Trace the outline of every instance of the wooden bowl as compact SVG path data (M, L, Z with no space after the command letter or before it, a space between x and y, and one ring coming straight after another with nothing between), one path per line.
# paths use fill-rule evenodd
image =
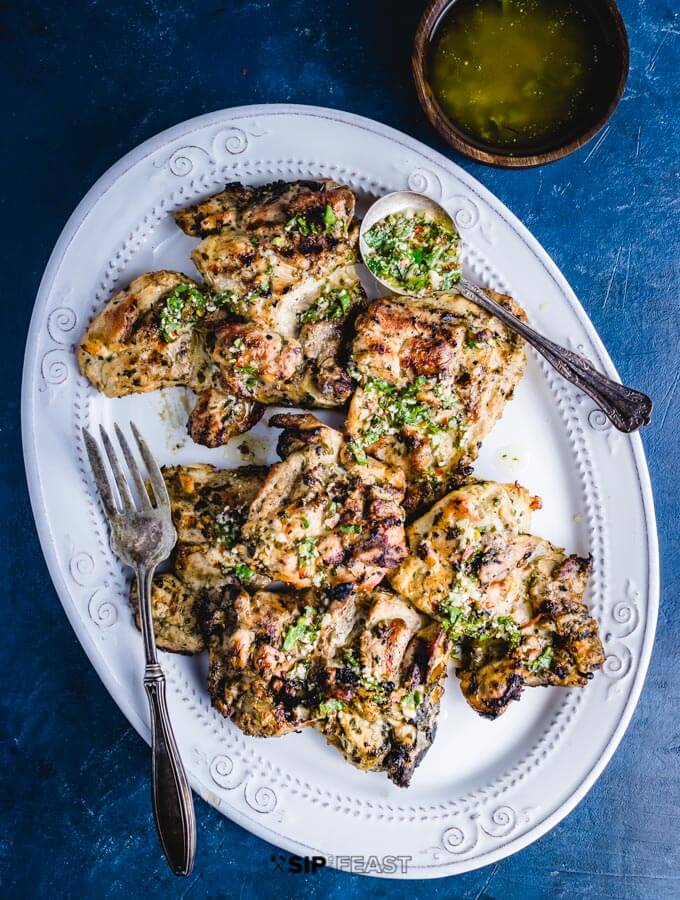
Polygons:
M610 72L607 87L597 98L597 105L591 120L586 120L576 132L566 133L563 140L557 139L539 152L516 152L476 140L462 131L443 111L435 97L428 80L428 52L431 39L444 13L456 0L429 0L417 28L412 56L412 68L419 100L432 125L453 148L472 159L486 164L504 167L528 167L542 165L564 157L590 141L605 124L613 113L624 91L629 69L629 48L625 27L615 0L590 0L592 12L597 15L602 28L607 55L606 64Z

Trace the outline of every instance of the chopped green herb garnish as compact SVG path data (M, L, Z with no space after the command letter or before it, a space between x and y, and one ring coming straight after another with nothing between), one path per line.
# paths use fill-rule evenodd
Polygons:
M342 655L347 666L359 676L359 683L361 687L370 693L374 701L380 705L388 701L392 686L386 683L381 682L373 676L363 671L362 667L354 651L350 649L346 649Z
M306 537L299 541L297 546L298 552L298 558L300 566L305 567L312 563L318 554L315 539L311 537Z
M361 667L355 653L352 649L346 649L343 655L345 661L349 668L358 673L360 672Z
M354 524L349 524L345 525L341 525L339 529L342 533L360 533L361 529L360 525Z
M241 508L225 507L223 511L216 516L215 523L215 529L218 536L224 545L226 549L232 549L237 542L240 536L240 530L244 520L246 510Z
M325 718L334 713L344 710L344 705L341 701L334 698L331 698L320 703L317 712L320 717Z
M330 321L335 321L343 318L348 312L358 296L358 289L351 293L348 288L344 287L336 290L325 290L314 304L300 315L300 323L305 324L323 320Z
M228 292L211 294L204 293L193 284L183 283L174 287L166 296L164 305L160 312L160 329L164 342L172 342L183 332L190 329L195 322L207 314L215 311L224 306L232 306L235 302L235 294Z
M554 649L552 645L548 645L535 659L528 663L527 669L532 672L537 673L541 671L549 670L551 667L554 655Z
M240 563L232 566L224 566L223 569L224 573L228 575L234 575L241 581L248 581L252 579L255 574L248 565Z
M312 607L306 606L303 614L299 616L293 625L289 627L283 642L282 648L284 652L289 652L295 648L299 644L303 645L300 649L308 651L312 649L318 639L320 628L319 624L317 620L316 610Z
M420 375L414 382L400 389L379 378L370 378L365 382L364 390L373 393L377 398L377 409L363 426L361 441L362 446L372 446L385 435L398 433L405 427L420 425L425 434L431 437L443 433L446 429L435 421L432 408L429 404L419 401L418 394L427 383L427 379Z
M298 233L304 236L314 235L318 234L319 229L315 223L309 221L305 216L299 215L295 215L286 223L285 230L289 232Z
M327 233L332 231L337 219L332 207L327 203L324 210L323 218L325 230Z
M474 607L468 609L461 606L444 604L440 610L441 620L447 632L453 641L459 641L465 638L482 641L493 640L501 640L507 643L510 649L515 649L521 643L521 632L518 626L510 616L500 616L495 618L483 611L479 610Z
M429 217L424 213L418 212L411 215L397 213L390 215L374 224L364 235L369 251L365 258L366 264L373 274L392 285L416 295L422 295L431 291L449 290L461 278L460 238L456 231L445 224Z
M245 386L249 390L253 390L257 385L258 381L257 377L258 373L256 368L251 365L237 366L235 368L235 372L241 377Z
M349 444L349 447L357 463L364 465L368 463L368 459L365 453L359 444L354 441Z
M419 707L423 701L423 697L422 692L416 689L402 698L401 705L415 709Z
M167 343L176 339L181 331L185 330L191 326L198 316L204 315L207 301L205 295L194 285L183 283L174 287L168 294L160 314L160 327L163 338Z

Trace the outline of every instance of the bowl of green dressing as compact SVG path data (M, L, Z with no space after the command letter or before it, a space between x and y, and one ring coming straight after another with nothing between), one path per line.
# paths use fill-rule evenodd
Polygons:
M417 29L412 62L418 96L431 123L454 148L479 161L496 165L517 167L543 164L560 158L584 145L605 125L622 96L628 74L629 52L625 27L614 0L430 0Z

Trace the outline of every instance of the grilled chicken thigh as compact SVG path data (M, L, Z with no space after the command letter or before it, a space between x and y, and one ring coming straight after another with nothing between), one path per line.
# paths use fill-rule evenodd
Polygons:
M355 766L370 771L385 771L395 784L406 787L435 737L440 700L443 693L450 643L442 627L416 614L412 606L387 591L378 590L368 594L357 594L356 622L343 648L319 674L323 699L316 709L316 726L326 737Z
M220 602L215 605L208 620L209 666L208 687L214 706L224 715L232 719L245 734L264 737L278 736L302 727L310 722L310 711L305 704L306 696L303 682L297 677L298 660L306 658L301 646L293 654L284 649L288 635L303 611L296 597L261 590L252 595L236 587L224 589ZM300 673L304 672L304 661L299 668Z
M525 356L521 339L506 329L500 322L454 292L421 299L394 297L376 300L358 317L352 351L352 362L359 385L352 398L346 428L355 445L367 453L404 471L407 480L406 509L412 513L442 496L476 458L479 443L496 423L524 372ZM488 292L522 319L524 312L508 296Z
M181 385L193 386L195 372L200 366L200 348L191 330L184 332L174 341L169 343L163 339L160 322L160 312L168 295L180 285L197 288L195 282L180 273L169 271L161 271L139 276L125 289L117 293L90 325L80 344L78 355L80 370L98 390L110 397L117 397Z
M245 560L272 578L299 588L311 586L323 587L349 583L368 589L377 585L388 570L399 564L405 557L403 499L404 481L402 472L368 457L357 460L340 433L326 426L310 415L275 415L269 424L285 429L279 441L279 453L285 460L273 466L253 503L242 531Z
M386 771L394 782L405 787L434 737L439 703L443 688L449 644L442 628L428 621L405 601L385 591L358 592L349 585L327 590L284 595L261 591L252 596L233 588L223 594L223 603L215 607L209 625L210 666L209 687L215 707L228 716L247 734L271 737L307 726L315 727L355 765L370 771Z
M335 269L354 262L358 227L352 223L355 204L354 194L350 189L329 180L318 181L277 182L254 188L231 184L220 194L176 214L177 224L190 235L204 237L191 256L199 272L212 290L228 297L229 307L240 316L276 327L279 315L278 304L287 293L302 286L311 279L322 280Z
M173 521L179 538L172 557L174 573L186 583L198 586L214 586L239 577L250 583L265 584L269 581L246 569L242 560L242 528L247 518L249 509L264 482L267 472L266 467L246 466L235 469L218 469L206 463L186 466L164 467L162 471L169 492Z
M348 400L353 387L341 358L345 329L355 307L365 301L356 265L357 226L352 221L355 200L352 191L331 181L273 183L255 189L229 184L222 193L176 215L177 223L189 234L204 237L192 256L206 283L203 287L180 273L164 271L141 276L113 298L91 324L80 344L79 368L97 389L113 397L178 385L189 387L199 395L189 421L189 433L195 441L213 448L251 428L262 415L262 404L338 407Z
M213 327L225 317L216 309L209 311L210 303L195 282L180 273L162 271L139 276L125 289L116 294L91 323L79 346L78 357L80 370L96 388L111 398L177 386L186 386L200 395L190 418L189 430L193 439L208 446L217 446L252 427L262 415L262 407L250 399L225 396L223 392L213 389L213 382L219 378L205 348L206 326ZM194 327L194 322L181 323L181 316L190 312L195 315L200 311L206 320L202 329ZM176 319L169 315L174 308Z
M518 699L524 685L584 686L605 660L597 626L583 599L591 560L570 556L544 539L528 534L532 509L540 508L540 500L520 486L478 481L451 492L406 531L411 554L399 568L387 575L394 589L421 610L441 622L457 646L458 673L466 700L481 714L492 718L502 713L512 699Z
M195 443L211 448L219 447L227 443L230 438L245 433L257 424L264 412L264 407L258 403L233 394L226 394L219 389L209 388L200 392L188 420L187 431Z

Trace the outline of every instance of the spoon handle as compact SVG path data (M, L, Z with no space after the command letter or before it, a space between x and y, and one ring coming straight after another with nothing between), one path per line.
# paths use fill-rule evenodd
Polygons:
M492 299L475 284L462 279L457 286L460 294L499 319L511 330L520 335L544 357L565 380L569 381L597 402L602 411L618 430L627 433L633 432L650 422L653 405L652 399L643 393L611 379L596 370L586 358L557 344L541 335Z

